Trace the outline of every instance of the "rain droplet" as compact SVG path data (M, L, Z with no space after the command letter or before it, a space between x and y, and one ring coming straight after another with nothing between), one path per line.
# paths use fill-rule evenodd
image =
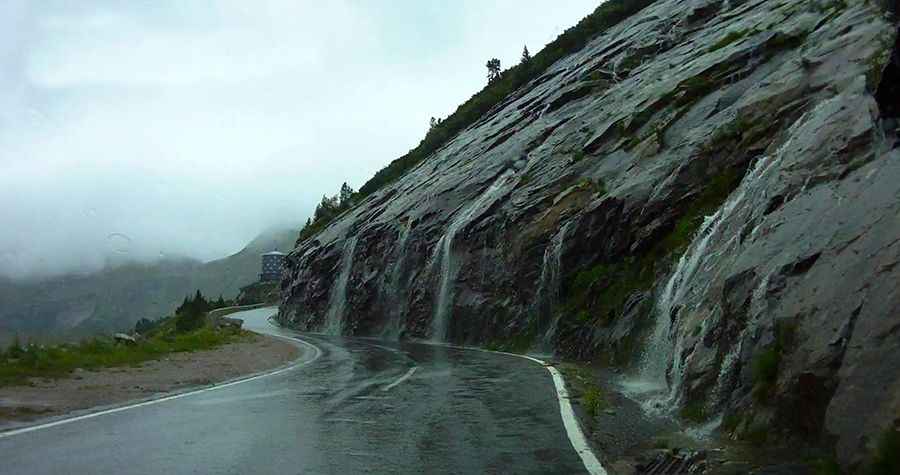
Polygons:
M122 254L126 254L130 252L130 248L132 241L130 237L124 234L120 233L111 233L106 237L110 247L114 252Z

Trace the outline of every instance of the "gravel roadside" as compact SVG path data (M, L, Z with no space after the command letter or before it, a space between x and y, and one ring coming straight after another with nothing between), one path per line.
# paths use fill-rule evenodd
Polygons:
M72 412L148 398L161 394L204 386L279 367L297 358L301 350L289 342L266 335L253 334L245 340L210 350L185 353L174 353L159 360L149 361L134 367L116 367L93 371L76 370L71 376L57 379L34 378L28 385L0 387L0 430L45 418L59 416Z

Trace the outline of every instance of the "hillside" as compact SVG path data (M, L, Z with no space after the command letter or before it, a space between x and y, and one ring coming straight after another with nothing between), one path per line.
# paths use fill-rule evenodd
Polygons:
M856 468L900 419L900 340L900 245L900 151L897 147L898 79L897 25L883 2L827 0L659 0L566 54L403 174L379 189L289 253L280 317L285 324L342 334L406 337L544 351L616 367L650 410L682 416L686 425L713 426L729 437L746 440L797 440L830 446L842 465Z
M260 254L274 249L288 251L296 238L295 230L277 230L261 234L235 255L204 263L189 259L168 259L151 264L127 264L86 275L72 275L31 282L0 280L0 343L18 334L21 338L54 339L71 339L100 332L130 328L140 318L156 319L172 312L186 295L197 289L210 296L236 297L241 287L258 280Z

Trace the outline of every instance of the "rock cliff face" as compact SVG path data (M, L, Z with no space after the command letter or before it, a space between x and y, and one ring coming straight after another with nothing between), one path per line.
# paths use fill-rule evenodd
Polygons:
M900 74L896 43L897 27L884 2L857 0L660 0L549 68L401 179L373 195L290 253L282 287L281 320L301 328L356 334L424 338L557 352L626 367L636 391L656 389L643 395L655 410L681 411L695 421L712 421L736 437L798 437L832 446L842 464L857 464L885 430L900 422L900 154L896 145Z

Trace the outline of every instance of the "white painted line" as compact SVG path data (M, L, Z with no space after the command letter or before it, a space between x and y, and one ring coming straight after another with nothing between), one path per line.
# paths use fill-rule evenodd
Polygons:
M376 344L368 343L366 343L367 345L388 351L392 352L396 354L407 355L407 353L403 351L398 349Z
M266 373L260 374L237 380L187 392L166 396L137 403L99 411L78 416L8 431L0 433L0 439L11 437L31 432L58 426L137 408L153 405L173 400L217 390L280 374L311 364L322 355L322 351L316 346L298 338L291 338L278 335L270 335L289 340L299 342L312 348L315 353L312 359L301 362Z
M555 368L551 366L545 366L551 374L556 387L560 408L560 414L572 445L581 458L584 465L588 472L595 475L607 475L606 471L593 452L575 416L563 378L560 372Z
M571 404L564 380L560 372L554 367L547 365L545 361L529 356L520 354L489 350L480 348L468 347L439 343L421 342L431 344L465 350L470 350L512 356L527 359L543 366L550 372L556 390L559 403L561 417L569 439L574 449L581 459L586 470L593 475L608 475L606 471L593 452L578 422Z
M388 391L393 388L400 384L412 376L418 368L417 366L413 367L409 370L402 376L398 379L390 384L382 388L382 391Z

